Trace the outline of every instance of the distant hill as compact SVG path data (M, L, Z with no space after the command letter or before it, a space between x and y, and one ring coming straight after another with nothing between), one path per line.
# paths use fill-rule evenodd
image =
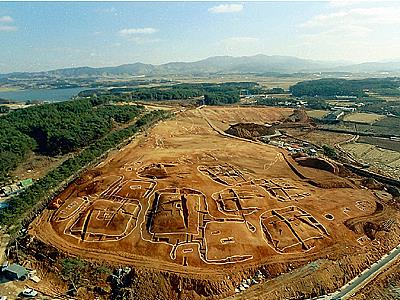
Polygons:
M271 56L259 54L260 55L238 57L226 56L216 56L193 62L174 62L158 65L140 63L126 64L120 66L95 68L91 67L83 67L60 69L42 72L23 72L7 74L0 74L0 78L6 78L15 77L19 78L43 76L54 77L87 77L111 75L126 75L139 76L143 75L147 76L151 75L155 76L160 75L195 75L218 74L237 74L254 73L258 74L267 73L286 73L309 72L370 72L393 71L400 71L400 62L380 63L376 62L348 65L342 62L328 62L304 59L288 56L279 56L275 55Z
M37 76L66 77L80 77L110 75L137 75L177 75L221 73L263 73L268 72L287 73L316 71L322 69L338 66L335 64L316 61L287 56L269 56L261 55L239 57L225 56L217 56L194 62L173 62L160 65L145 64L141 63L128 64L112 67L103 67L99 68L83 67L60 69L43 72L21 73L1 74L0 77L33 77Z
M371 72L396 72L400 71L400 61L397 61L393 62L369 62L351 65L339 67L334 68L337 70L348 72L356 73Z

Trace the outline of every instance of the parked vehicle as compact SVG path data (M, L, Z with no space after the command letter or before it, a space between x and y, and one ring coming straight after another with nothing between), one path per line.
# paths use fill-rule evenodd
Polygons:
M23 290L22 295L26 297L34 297L38 295L38 292L31 288L26 288L28 289Z

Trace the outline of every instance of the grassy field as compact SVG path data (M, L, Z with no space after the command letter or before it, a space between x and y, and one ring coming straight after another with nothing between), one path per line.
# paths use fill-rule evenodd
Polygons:
M9 87L0 87L0 92L8 92L17 91L18 89L19 88Z
M390 122L385 120L389 118L386 118L373 124L360 123L354 122L349 122L349 121L334 125L324 125L324 127L329 128L336 129L340 129L353 131L370 133L377 134L381 134L397 136L400 134L399 127L398 123L392 120Z
M345 107L349 107L354 105L356 103L352 101L344 101L332 100L328 100L330 101L325 101L329 104L333 106Z
M356 142L357 143L351 143L343 145L342 144L342 148L346 149L357 157L368 163L369 162L376 161L384 164L396 166L400 168L400 153L396 151L387 150L376 146L364 143L360 143Z
M358 140L359 142L364 143L368 143L368 144L377 146L384 149L400 152L400 142L396 141L388 140L390 139L377 138L373 137L361 136Z
M376 122L384 119L385 117L386 116L382 115L371 113L352 113L354 114L349 114L344 117L344 121L354 122L357 123L361 123L372 124Z
M284 77L261 76L247 75L239 75L232 74L228 75L221 75L209 77L177 77L173 79L183 83L201 83L206 82L211 83L234 82L258 82L262 87L267 88L279 87L283 88L287 90L291 86L299 82L308 79L312 79L307 77L290 77L292 76Z
M381 120L380 120L373 125L383 127L394 128L398 130L396 131L399 131L400 125L400 118L396 117L387 117Z
M330 111L324 110L307 110L307 114L309 117L319 119L325 117L329 112Z
M394 101L398 101L399 99L399 97L397 96L387 96L381 95L377 93L372 92L368 92L370 93L367 93L369 97L373 97L383 101L388 101L386 102Z
M400 178L400 152L390 150L381 148L371 144L363 143L356 142L342 145L342 149L351 154L356 160L361 161L370 165L375 168L380 170L386 174L395 178Z

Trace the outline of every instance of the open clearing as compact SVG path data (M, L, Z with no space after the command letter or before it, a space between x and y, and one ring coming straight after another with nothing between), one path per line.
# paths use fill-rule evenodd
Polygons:
M183 112L174 119L162 122L85 174L64 190L53 202L30 226L30 233L43 241L69 253L88 258L118 263L126 263L177 272L217 274L228 267L250 265L255 266L274 261L295 261L309 254L318 255L343 245L361 246L357 240L363 233L356 234L344 225L345 220L371 215L375 212L378 199L371 191L357 188L346 180L328 172L299 166L281 149L224 136L215 131L204 118L214 122L228 117L229 122L249 120L263 116L262 121L273 121L281 115L276 111L240 109L236 108L208 108ZM361 210L357 205L357 199L362 199L364 204Z
M386 116L372 113L351 113L353 114L349 114L345 115L344 120L344 121L351 122L361 123L372 124L378 121L382 120L387 117Z
M320 119L324 117L330 113L330 111L326 110L307 110L306 112L309 117L313 118Z
M278 76L280 77L268 76L262 76L247 74L249 75L244 76L241 74L225 74L223 75L218 75L203 77L196 77L188 78L187 76L183 77L178 76L174 78L177 81L187 83L211 83L234 82L255 82L259 83L263 87L268 88L279 87L283 88L287 90L291 86L297 83L306 79L312 79L316 77L312 75L306 76L296 77L290 76L286 77Z

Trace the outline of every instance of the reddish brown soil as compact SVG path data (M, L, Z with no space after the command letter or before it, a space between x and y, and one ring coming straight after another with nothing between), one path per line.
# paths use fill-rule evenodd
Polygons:
M308 167L324 170L332 173L336 174L339 172L338 167L331 163L323 159L314 157L299 157L301 158L296 158L296 162L303 166Z
M275 130L274 128L259 124L251 123L240 123L232 125L231 126L226 132L226 133L243 138L250 139L254 139L262 136L274 134Z
M229 108L208 108L204 113L200 109L183 112L174 119L161 123L119 151L113 154L68 187L54 200L55 204L41 214L31 225L29 234L68 253L87 258L177 273L217 276L263 265L301 261L322 257L349 247L360 250L365 249L358 240L365 232L350 229L343 224L350 219L356 220L376 213L378 197L369 190L357 188L347 180L326 171L300 166L281 149L221 135L211 128L204 115L212 122L221 121L229 112ZM229 121L240 121L247 116L250 121L261 112L234 108ZM275 120L282 115L273 109L270 119ZM268 110L262 110L263 122L268 120Z
M399 299L400 293L399 289L400 285L400 261L399 261L393 265L381 274L358 292L353 297L354 300L386 300Z

